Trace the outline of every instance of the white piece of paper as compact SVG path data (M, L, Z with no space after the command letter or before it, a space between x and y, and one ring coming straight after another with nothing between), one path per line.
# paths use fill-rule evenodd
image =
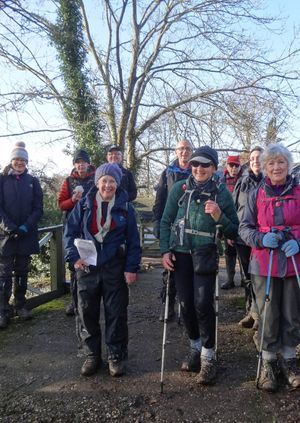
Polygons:
M77 249L81 259L85 261L87 265L91 265L96 266L97 262L97 251L93 241L89 240L79 239L81 238L76 238L74 241L74 245L75 245Z

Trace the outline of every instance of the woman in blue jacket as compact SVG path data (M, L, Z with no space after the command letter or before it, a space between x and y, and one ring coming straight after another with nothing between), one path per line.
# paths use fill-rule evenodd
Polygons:
M39 249L37 226L40 219L43 213L43 196L40 184L37 178L30 175L27 170L28 156L24 142L19 142L12 151L11 156L11 162L4 170L0 177L0 328L6 328L9 322L11 316L15 313L22 319L27 319L31 318L31 313L26 307L27 276L29 271L30 255L38 253ZM14 283L14 309L10 308L9 301L11 296L13 281Z
M67 221L64 235L66 255L66 261L72 263L77 271L77 278L78 310L81 321L80 335L86 357L81 370L82 376L89 376L96 373L101 363L101 345L100 304L103 297L105 320L105 339L108 351L108 360L110 375L115 376L120 376L125 373L126 367L128 336L127 316L128 296L128 286L136 281L141 255L140 240L133 207L128 203L128 195L120 186L122 173L118 165L107 163L97 168L95 175L95 186L89 191L84 199L79 201L71 213ZM77 238L91 240L95 245L97 252L97 266L89 266L80 256L73 242Z

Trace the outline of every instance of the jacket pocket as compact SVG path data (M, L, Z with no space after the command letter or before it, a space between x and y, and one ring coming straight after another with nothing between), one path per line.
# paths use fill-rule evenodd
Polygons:
M207 274L216 273L218 266L218 259L217 248L215 244L207 244L200 247L192 252L192 256L194 271L194 273L199 274Z

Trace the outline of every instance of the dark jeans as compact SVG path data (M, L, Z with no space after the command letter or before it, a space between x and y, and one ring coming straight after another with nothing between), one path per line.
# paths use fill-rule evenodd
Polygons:
M127 317L128 295L128 288L124 276L124 260L119 258L114 258L99 268L95 268L91 266L91 272L87 273L80 271L77 272L78 313L81 321L80 330L81 341L86 355L96 356L101 357L101 339L100 310L101 298L103 300L105 319L105 341L108 349L109 355L115 358L124 358L127 354L128 334Z
M281 278L271 278L269 296L269 302L265 305L266 277L256 275L252 275L253 285L256 296L256 300L258 307L260 318L262 321L265 306L266 306L266 315L263 346L263 350L271 352L279 352L282 346L296 347L300 342L300 290L295 276L283 279ZM259 338L261 337L262 324L258 330Z
M175 271L175 280L178 297L181 305L181 309L184 322L189 338L195 340L201 337L202 345L206 348L213 348L215 344L215 320L214 297L216 274L215 272L207 275L194 274L192 255L176 252Z
M9 309L9 302L12 292L12 284L13 286L14 300L14 304L17 309L24 307L26 300L27 281L27 277L29 270L29 265L31 260L31 256L16 255L14 256L1 256L0 259L0 313L7 313Z

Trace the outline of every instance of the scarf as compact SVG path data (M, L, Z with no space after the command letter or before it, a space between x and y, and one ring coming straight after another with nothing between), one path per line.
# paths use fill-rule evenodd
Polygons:
M101 225L102 217L102 206L103 200L98 191L96 195L97 208L96 219L98 231L99 232L94 235L98 242L103 243L103 241L106 235L109 232L110 228L112 219L111 214L111 210L113 207L115 203L115 195L108 203L106 218L103 225Z

